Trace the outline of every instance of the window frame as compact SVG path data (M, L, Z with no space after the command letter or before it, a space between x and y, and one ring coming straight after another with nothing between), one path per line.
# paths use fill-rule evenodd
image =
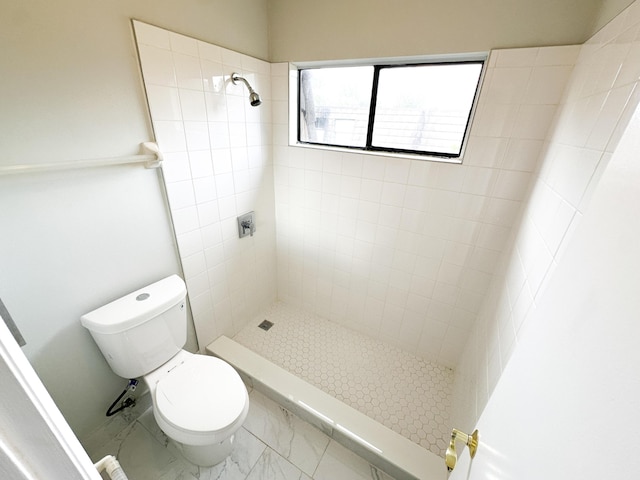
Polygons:
M291 65L290 79L296 95L290 95L290 100L295 104L290 107L290 118L295 119L295 127L290 129L290 144L303 147L345 151L357 153L393 156L425 160L431 160L452 163L462 163L471 128L479 99L487 64L488 55L484 51L480 53L403 58L399 59L380 59L328 62L308 62ZM458 154L375 146L372 145L379 76L382 69L447 64L451 65L470 64L480 64L481 68L468 117L466 121L464 132ZM301 140L301 97L302 93L301 82L302 70L343 67L353 67L355 66L370 66L374 68L371 90L365 146L348 146Z

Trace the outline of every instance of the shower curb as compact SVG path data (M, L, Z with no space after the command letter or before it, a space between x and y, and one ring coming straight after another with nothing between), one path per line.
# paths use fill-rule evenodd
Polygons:
M405 438L392 430L283 369L228 337L221 336L206 347L207 354L219 357L234 366L248 384L322 431L333 439L398 480L438 480L447 478L446 469L443 459Z

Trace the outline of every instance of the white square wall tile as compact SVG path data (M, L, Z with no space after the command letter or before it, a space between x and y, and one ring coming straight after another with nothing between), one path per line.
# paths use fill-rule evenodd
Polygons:
M203 244L200 230L196 230L190 232L178 235L177 236L178 245L181 257L187 257L195 254L199 252L203 251Z
M178 210L195 205L195 198L192 183L191 181L183 181L179 182L167 183L167 193L170 205L172 210Z
M223 243L221 242L205 249L204 253L206 264L206 269L211 269L219 265L224 264L225 260Z
M182 118L186 121L198 121L207 122L207 113L204 93L201 91L179 88L179 96L182 114Z
M189 158L192 178L198 178L212 176L213 174L213 168L210 151L206 150L189 151Z
M203 60L221 63L222 61L222 51L221 47L205 42L201 41L197 41L198 53L199 57Z
M212 149L217 150L226 149L230 147L229 127L227 121L220 121L216 122L209 122L209 138L210 144Z
M483 220L488 223L505 227L509 227L514 224L520 211L521 203L516 201L499 198L492 198L489 202L487 209L483 215Z
M214 223L201 227L201 231L203 246L205 250L219 244L223 241L222 222L215 222ZM237 229L236 232L237 235Z
M363 169L362 173L362 177L368 179L384 181L385 165L385 158L378 156L366 156L366 168ZM345 154L345 161L348 161L350 154Z
M174 121L154 121L154 128L159 149L163 152L177 152L186 150L186 141L184 129L182 122Z
M205 226L219 221L220 217L218 203L217 201L212 201L210 202L202 203L197 206L198 226Z
M360 194L360 198L363 200L375 202L379 202L381 198L382 192L382 188L383 184L381 181L366 179L361 180Z
M149 45L168 50L170 49L169 31L164 29L135 20L133 20L133 24L137 42L145 45Z
M513 137L517 138L534 139L544 140L554 117L556 112L556 105L522 105L519 110L515 119L515 123L513 127Z
M205 91L204 95L207 119L210 122L227 122L227 103L226 96L218 92Z
M588 148L599 150L604 150L608 144L617 125L633 92L635 85L627 85L610 91L604 104L599 114L587 141L586 146Z
M535 61L535 65L540 66L545 66L564 65L573 66L576 62L582 46L580 45L570 45L568 46L542 47L538 49L538 53Z
M516 170L530 172L536 171L540 154L542 150L543 144L543 140L519 139L510 139L504 157L503 164L503 168L510 170Z
M465 166L458 164L447 164L444 163L433 166L437 172L437 188L440 189L455 192L460 192L464 184L467 171Z
M230 196L218 199L218 205L219 213L221 220L224 220L232 217L235 218L238 214L236 209L236 205L235 196Z
M536 48L523 48L500 50L494 50L491 54L495 53L496 59L495 67L517 67L534 65L538 54L539 48L535 47Z
M153 120L159 120L182 121L182 113L180 100L177 88L158 85L147 85L146 89L147 93L148 102Z
M186 145L189 151L206 150L210 149L208 124L204 121L185 121L184 124Z
M404 203L404 198L406 190L406 186L401 184L392 183L384 182L382 192L381 203L392 206L402 207Z
M212 306L211 294L204 293L200 295L190 299L193 315L194 324L196 331L197 338L203 343L210 342L222 333L219 327L218 317L215 313L215 305Z
M528 192L532 173L519 171L510 171L502 170L499 174L493 192L493 196L497 198L519 201L523 200Z
M247 147L247 128L245 122L238 122L236 123L229 123L228 127L229 129L229 143L230 147Z
M495 184L498 174L497 170L489 168L473 167L467 167L467 171L461 192L477 195L489 196L491 193Z
M203 82L199 59L196 57L189 56L178 53L173 53L173 61L177 84L180 88L203 91Z
M341 167L341 171L342 175L352 176L357 177L361 177L362 175L365 158L363 156L359 155L344 154L342 157Z
M248 101L242 96L227 95L226 94L227 112L227 117L229 122L236 123L241 123L246 121L245 112L245 103Z
M520 103L525 93L527 85L531 76L532 69L529 65L525 67L520 67L498 68L494 69L487 83L483 88L483 99L488 102L500 104L516 104Z
M145 84L150 85L158 85L174 87L178 86L174 69L172 53L170 51L152 46L144 45L139 45L139 53Z
M387 158L385 162L385 172L384 181L387 182L406 184L408 180L411 164L411 160L396 158Z
M172 210L173 222L176 234L180 234L196 230L199 226L198 215L196 207L192 206L186 208L174 209Z
M530 104L537 104L556 105L560 103L568 80L574 67L570 66L546 66L534 69L531 75L524 97L524 102Z
M464 166L471 166L495 168L500 167L506 150L508 139L504 138L470 136L464 155L463 162Z
M214 177L210 176L205 177L197 178L192 181L194 195L196 204L200 204L210 202L217 198L217 194L215 182Z
M194 254L187 257L182 258L183 269L184 269L185 278L191 278L203 272L206 272L207 268L204 252L198 252Z
M458 218L474 221L481 220L490 202L490 198L488 197L468 194L460 194L458 197L455 210L455 216Z
M472 135L486 137L510 137L513 130L513 126L518 114L519 105L507 104L486 104L479 106L473 121L471 132Z
M188 154L184 152L163 152L164 159L162 163L162 167L166 182L170 183L180 181L187 180L191 178L190 168Z
M195 296L208 292L209 286L208 276L206 271L202 271L202 272L190 277L186 278L187 289L190 295Z
M501 250L507 242L510 229L508 228L497 225L483 224L480 230L477 241L477 246L484 248L495 250Z
M198 52L197 41L193 38L180 34L172 32L169 32L170 43L172 51L196 57L198 56Z
M216 189L218 197L220 198L232 195L235 193L234 187L233 174L227 173L228 174L215 175L215 181Z

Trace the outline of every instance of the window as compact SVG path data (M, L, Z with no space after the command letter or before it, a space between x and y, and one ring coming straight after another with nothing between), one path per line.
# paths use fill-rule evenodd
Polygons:
M298 70L298 141L307 144L351 148L368 151L404 153L457 159L461 156L479 86L483 65L482 59L452 62L303 68Z

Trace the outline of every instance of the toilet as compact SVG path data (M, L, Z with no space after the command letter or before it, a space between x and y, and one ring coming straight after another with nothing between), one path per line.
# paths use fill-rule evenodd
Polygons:
M159 427L175 444L186 459L199 466L212 466L224 460L232 451L235 432L241 427L248 413L249 401L247 390L239 375L229 364L218 358L188 352L182 349L186 342L187 334L186 305L186 288L182 279L175 274L114 301L82 316L81 323L91 334L111 368L118 375L127 379L142 377L150 390L154 417Z

